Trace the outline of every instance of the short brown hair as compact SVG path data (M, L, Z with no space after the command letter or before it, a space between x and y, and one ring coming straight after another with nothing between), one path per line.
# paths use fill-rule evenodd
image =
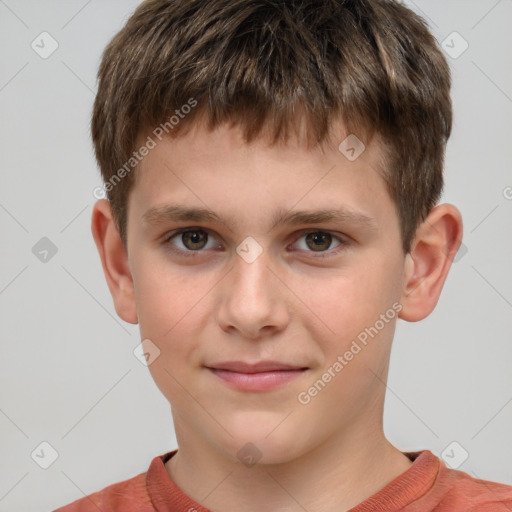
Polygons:
M145 0L105 48L98 74L99 83L93 111L91 131L96 155L104 181L108 183L131 157L138 137L149 127L161 125L178 109L193 100L197 106L166 132L175 137L201 116L212 129L228 121L240 126L248 143L261 134L264 127L268 127L272 143L287 139L293 130L297 135L297 112L302 112L308 147L326 140L334 120L341 120L347 130L367 144L375 132L379 134L386 150L384 175L390 195L397 207L404 251L408 252L417 227L439 200L443 186L444 154L452 123L449 67L435 39L422 18L394 0ZM107 189L118 231L126 248L127 199L134 182L134 173L123 172L123 178Z

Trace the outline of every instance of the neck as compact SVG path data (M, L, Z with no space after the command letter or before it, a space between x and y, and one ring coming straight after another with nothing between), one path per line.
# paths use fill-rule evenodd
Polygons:
M369 432L354 428L351 432L339 433L294 460L279 464L258 465L247 467L224 454L204 439L191 437L189 430L180 442L180 419L174 418L179 447L179 452L166 463L167 472L176 484L193 500L210 509L219 512L238 509L250 512L258 512L262 510L279 510L283 512L340 512L347 511L367 499L409 468L412 462L385 439L381 424Z

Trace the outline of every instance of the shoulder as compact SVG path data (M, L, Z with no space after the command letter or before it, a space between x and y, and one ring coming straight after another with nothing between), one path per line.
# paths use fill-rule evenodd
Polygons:
M465 490L469 493L474 492L474 502L468 510L468 512L502 512L506 510L512 510L512 486L500 483L474 478L472 485L467 486Z
M116 511L131 512L153 512L154 509L146 489L146 473L142 473L134 477L111 485L101 490L79 499L65 506L54 511L55 512L96 512L100 510L103 512L112 512Z
M503 512L506 510L512 510L512 486L505 484L477 478L472 476L465 472L458 470L454 470L443 467L440 474L439 484L446 489L441 502L442 507L439 510L464 510L467 512Z

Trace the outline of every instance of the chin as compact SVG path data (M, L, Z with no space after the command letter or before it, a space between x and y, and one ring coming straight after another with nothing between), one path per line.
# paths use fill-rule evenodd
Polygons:
M237 424L228 429L233 437L226 435L221 442L221 449L231 457L250 468L254 463L272 465L289 463L301 456L308 449L307 444L311 436L306 433L304 427L294 426L291 419L289 424L285 425L288 419L283 420L287 415L281 414L276 422L276 414L262 420L260 412L260 417L254 418L250 416L244 421L238 419Z

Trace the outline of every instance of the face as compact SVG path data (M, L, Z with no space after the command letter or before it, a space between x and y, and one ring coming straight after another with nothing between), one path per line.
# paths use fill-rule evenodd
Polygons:
M237 128L221 127L210 133L199 126L184 136L159 142L143 160L128 205L128 255L142 340L150 340L150 373L172 407L178 443L182 433L231 457L240 457L252 442L262 463L287 462L338 436L366 435L370 426L380 424L389 354L402 291L404 264L397 213L377 166L381 152L376 139L352 162L336 147L346 136L340 130L337 144L307 150L295 142L270 147L264 140L245 145Z

